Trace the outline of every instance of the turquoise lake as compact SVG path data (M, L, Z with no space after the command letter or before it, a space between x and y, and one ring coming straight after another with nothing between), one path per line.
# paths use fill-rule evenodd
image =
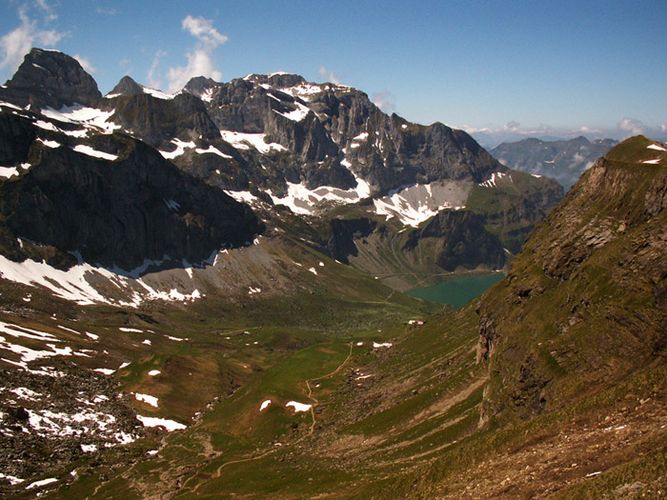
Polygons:
M478 297L486 290L493 285L500 281L505 277L505 273L499 272L494 273L474 274L469 274L451 277L435 285L422 288L417 288L407 291L407 295L432 302L451 305L456 308L461 307Z

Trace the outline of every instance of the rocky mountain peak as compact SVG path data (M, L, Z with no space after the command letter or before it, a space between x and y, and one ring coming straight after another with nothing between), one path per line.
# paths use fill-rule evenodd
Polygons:
M134 79L127 75L125 75L116 85L107 96L125 95L129 96L134 95L138 95L144 93L144 87L137 83Z
M306 83L306 80L301 75L282 72L277 72L268 75L258 74L251 74L245 77L244 80L253 82L259 84L269 85L273 87L282 88L294 87Z
M184 85L183 91L187 92L200 98L204 98L208 92L210 92L221 84L210 78L201 76L191 78L185 86Z
M25 106L29 104L38 108L51 107L56 109L77 104L88 106L93 106L100 100L102 96L94 79L87 73L76 59L60 52L35 48L29 52L13 77L6 84L6 88L0 90L0 97Z

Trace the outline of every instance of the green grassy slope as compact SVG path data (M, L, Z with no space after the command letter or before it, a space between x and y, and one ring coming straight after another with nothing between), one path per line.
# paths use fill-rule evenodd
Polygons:
M542 226L531 237L506 278L476 302L457 312L425 308L350 268L327 261L321 278L289 297L261 297L248 301L205 300L183 309L167 308L112 316L109 309L90 312L90 326L105 320L110 329L121 324L187 335L189 344L155 343L155 353L135 352L124 339L113 348L136 361L118 377L124 390L155 392L166 402L155 414L185 419L200 411L183 432L153 434L129 447L121 464L117 450L100 454L97 466L79 464L78 477L51 494L55 498L202 497L464 498L553 496L563 498L661 497L667 489L665 355L667 323L667 230L665 153L649 148L650 140L639 137L622 144L589 171ZM313 406L298 414L285 406L290 400ZM169 377L146 378L148 369L162 369ZM407 319L426 318L424 327L408 325ZM270 398L271 404L262 412L259 405Z

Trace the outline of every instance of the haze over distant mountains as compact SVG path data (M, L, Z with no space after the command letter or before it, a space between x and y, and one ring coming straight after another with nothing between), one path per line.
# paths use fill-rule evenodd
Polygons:
M585 137L581 136L570 140L559 140L549 141L532 138L510 143L503 143L491 150L491 154L502 163L508 167L538 175L542 175L555 179L568 190L576 182L584 171L591 167L596 160L606 154L617 142L611 139L606 139L590 141Z

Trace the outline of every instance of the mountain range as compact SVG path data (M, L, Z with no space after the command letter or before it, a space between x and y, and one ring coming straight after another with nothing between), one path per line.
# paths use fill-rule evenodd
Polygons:
M134 275L158 267L182 267L184 262L201 265L219 250L252 242L256 235L278 233L288 217L308 226L312 245L365 271L399 274L409 270L423 281L433 274L460 269L503 268L507 254L516 253L532 228L559 199L563 191L552 181L506 169L465 133L438 123L423 127L383 113L361 91L335 84L312 84L295 74L251 75L225 83L194 77L179 94L168 95L124 77L110 93L102 97L94 81L72 57L56 52L32 49L12 79L0 89L6 143L1 161L9 170L4 184L2 238L3 255L13 260L41 260L64 270L78 263ZM413 258L396 262L389 249L398 247ZM404 289L415 281L395 279L392 285ZM448 241L444 248L432 238ZM119 231L133 236L122 239Z
M98 498L253 497L437 498L494 497L660 498L667 489L666 303L667 146L640 135L616 145L585 170L566 196L556 180L506 167L465 133L438 123L425 127L382 112L359 90L333 83L311 83L294 74L250 75L224 83L197 76L176 94L167 94L124 77L106 97L76 60L59 52L33 49L0 94L0 495L6 497ZM507 272L506 277L469 305L456 309L413 299L401 292L456 274L481 270Z
M598 139L591 141L582 136L569 140L559 140L547 141L534 138L530 138L515 142L502 143L489 152L503 164L511 168L556 179L565 189L569 189L577 181L584 171L591 167L598 158L605 155L618 142L612 139Z

